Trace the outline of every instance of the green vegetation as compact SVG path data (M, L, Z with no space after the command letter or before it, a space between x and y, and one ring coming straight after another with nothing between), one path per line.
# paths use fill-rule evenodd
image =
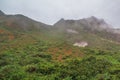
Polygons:
M51 43L45 41L39 40L41 41L36 41L35 43L16 48L10 48L0 53L0 80L119 80L120 78L120 57L119 52L115 52L115 53L107 51L102 51L97 49L81 48L70 47L70 45L68 44L59 43L59 45L54 43L54 47ZM68 55L67 54L66 58L62 58L62 61L56 60L53 59L54 56L60 54L65 55L66 52L63 50L61 49L65 47L65 49L70 48L74 49L73 53L70 54L71 56ZM56 47L58 48L62 51L61 53L56 51L56 54L52 54L51 56L51 52L47 51L52 48ZM78 53L80 51L84 53L84 56L80 57L75 56L76 57L72 57L75 53L76 49Z

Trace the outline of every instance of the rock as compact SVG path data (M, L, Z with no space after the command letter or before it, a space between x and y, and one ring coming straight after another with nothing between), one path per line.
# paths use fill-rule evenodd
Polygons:
M73 46L84 47L88 46L88 43L84 41L82 42L77 42L73 44Z

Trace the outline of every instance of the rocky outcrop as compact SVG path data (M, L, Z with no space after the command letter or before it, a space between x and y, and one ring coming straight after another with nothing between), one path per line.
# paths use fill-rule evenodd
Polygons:
M84 47L88 46L88 43L84 41L82 42L77 42L73 44L73 46Z

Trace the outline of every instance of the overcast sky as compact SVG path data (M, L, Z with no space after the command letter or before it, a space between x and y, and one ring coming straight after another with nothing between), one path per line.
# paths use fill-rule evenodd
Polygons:
M49 24L53 24L57 21L62 18L67 19L77 19L86 18L92 16L96 16L96 17L105 19L106 21L107 22L115 27L120 27L120 0L0 0L0 9L6 13L7 14L22 14L38 21L45 22L43 23Z

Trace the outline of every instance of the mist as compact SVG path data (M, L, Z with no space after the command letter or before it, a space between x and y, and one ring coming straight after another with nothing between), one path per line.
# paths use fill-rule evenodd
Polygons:
M51 25L55 23L60 19L62 18L67 19L77 19L86 18L91 16L95 16L99 18L105 19L106 22L116 28L120 28L120 15L119 17L120 12L120 8L119 3L120 5L120 0L0 0L0 10L1 10L7 14L22 14L38 21L39 21L43 22L47 24L51 24Z

